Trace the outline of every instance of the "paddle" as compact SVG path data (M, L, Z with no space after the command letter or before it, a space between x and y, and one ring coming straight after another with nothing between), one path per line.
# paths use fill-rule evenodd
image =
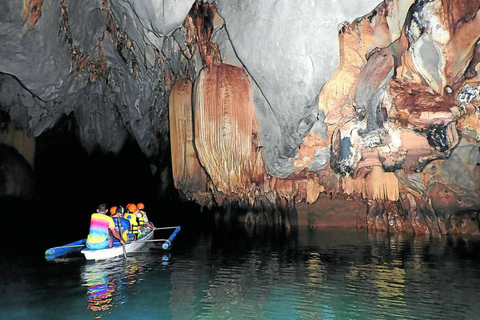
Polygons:
M121 221L119 219L121 218L117 217L114 219L116 219L117 225L119 229L120 234L120 238L123 239L122 234L123 234L121 225ZM125 258L127 258L126 250L125 245L121 243L123 250L124 259Z
M126 249L124 244L122 244L124 258L127 258Z

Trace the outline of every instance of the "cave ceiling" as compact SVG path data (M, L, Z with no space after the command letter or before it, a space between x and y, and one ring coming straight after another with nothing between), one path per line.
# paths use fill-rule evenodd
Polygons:
M0 3L0 107L18 127L25 128L33 138L53 127L65 115L74 117L80 141L87 151L119 152L127 139L132 136L146 156L153 159L170 153L175 187L189 198L205 205L236 201L282 205L316 202L320 194L361 199L368 203L367 223L375 227L443 233L447 230L467 228L464 223L480 210L479 142L480 138L480 79L478 75L480 56L480 1L446 0L415 1L411 0L239 1L185 1L125 0L109 1L25 0Z

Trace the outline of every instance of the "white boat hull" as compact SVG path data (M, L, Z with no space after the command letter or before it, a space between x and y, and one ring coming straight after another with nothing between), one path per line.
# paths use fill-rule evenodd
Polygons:
M87 248L82 250L81 253L83 253L87 261L88 260L102 260L116 257L121 256L124 254L122 246L119 244L110 248L95 250ZM147 240L153 238L154 232L150 232L144 237L136 241L128 242L125 246L126 252L127 254L133 252L137 251L148 243Z

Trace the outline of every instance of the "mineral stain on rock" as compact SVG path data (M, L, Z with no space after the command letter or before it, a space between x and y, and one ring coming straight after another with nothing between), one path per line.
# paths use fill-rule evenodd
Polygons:
M287 1L268 3L246 0L240 3L191 1L166 2L160 7L149 1L138 3L127 0L130 7L107 1L78 7L78 3L26 0L22 3L5 3L5 18L0 22L20 37L2 37L6 44L0 49L2 82L0 89L0 107L37 137L66 114L74 117L79 127L79 138L87 150L118 151L127 137L132 137L152 162L153 169L171 162L174 185L185 198L205 206L236 207L241 214L240 222L294 225L296 219L313 226L340 225L340 219L350 219L347 224L379 231L427 233L433 235L462 232L477 233L480 204L479 148L480 142L480 44L480 0L416 0L354 1L359 6L368 4L360 13L351 6L320 8L315 2L294 7ZM161 10L164 24L151 20ZM327 215L318 208L323 205L332 209ZM51 60L63 67L56 70L51 65ZM346 208L356 208L351 215L345 213ZM46 72L44 84L37 76ZM39 20L41 15L58 18ZM346 205L330 206L329 201ZM28 65L28 71L18 64Z

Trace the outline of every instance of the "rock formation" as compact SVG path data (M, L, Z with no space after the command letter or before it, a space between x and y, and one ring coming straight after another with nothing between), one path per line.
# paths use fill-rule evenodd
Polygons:
M269 1L132 1L26 1L7 1L2 5L0 63L0 107L18 127L25 128L33 138L40 135L65 116L74 117L82 144L87 150L120 151L127 137L133 137L155 168L163 165L166 154L170 158L175 187L188 199L205 206L240 207L238 217L244 222L293 225L297 217L295 208L309 212L308 224L313 227L320 225L322 206L330 198L358 203L351 218L358 227L393 232L404 231L437 235L460 232L478 233L479 192L480 88L479 70L480 0L383 0L313 2Z
M180 191L189 199L194 199L201 204L201 199L206 196L208 201L208 194L204 195L207 191L207 177L204 169L200 164L194 144L193 120L192 105L192 82L188 79L183 79L175 83L172 87L170 92L169 107L169 119L171 143L171 159L174 184L176 189Z
M29 199L33 197L34 193L35 179L33 170L27 161L19 153L14 147L9 146L0 143L0 199L11 198Z

